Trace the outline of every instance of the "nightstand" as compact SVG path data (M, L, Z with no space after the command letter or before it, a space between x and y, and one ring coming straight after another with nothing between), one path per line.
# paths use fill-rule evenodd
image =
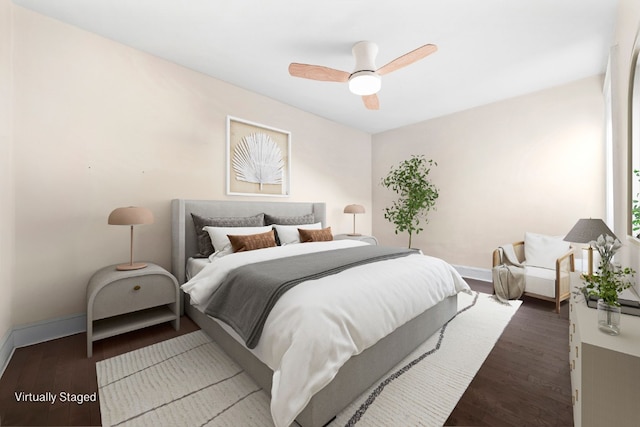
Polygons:
M171 274L161 267L151 263L147 263L147 267L142 269L126 271L116 270L116 265L106 267L96 272L91 278L88 284L86 296L87 308L87 357L92 357L92 346L94 341L146 327L170 321L175 329L179 329L180 316L179 311L179 287L177 281Z
M374 236L362 235L338 234L333 236L334 240L339 240L348 239L362 241L373 245L377 245L378 243L377 239Z

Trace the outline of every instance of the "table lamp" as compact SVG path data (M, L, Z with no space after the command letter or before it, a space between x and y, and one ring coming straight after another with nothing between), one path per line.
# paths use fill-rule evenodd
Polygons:
M579 219L578 221L564 238L565 241L579 243L589 243L596 240L600 235L608 235L616 239L618 238L601 219ZM588 274L589 276L593 275L593 247L589 244L588 253Z
M356 214L364 214L365 210L364 206L356 204L349 204L351 205L347 205L344 209L344 213L351 214L353 214L353 233L349 233L348 235L353 236L358 236L362 235L360 233L356 233L355 228L355 218Z
M134 226L137 225L150 224L154 222L154 218L152 213L149 209L141 207L132 207L123 207L113 210L108 217L108 224L113 225L125 225L130 226L130 260L128 264L121 264L116 267L117 270L134 270L144 268L148 265L144 263L133 263L133 244Z

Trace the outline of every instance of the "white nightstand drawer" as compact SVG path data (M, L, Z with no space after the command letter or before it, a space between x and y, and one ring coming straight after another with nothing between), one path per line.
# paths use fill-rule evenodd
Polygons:
M131 312L164 304L175 303L175 286L169 277L160 275L148 275L123 279L115 281L101 289L95 298L93 309L93 318L96 320Z

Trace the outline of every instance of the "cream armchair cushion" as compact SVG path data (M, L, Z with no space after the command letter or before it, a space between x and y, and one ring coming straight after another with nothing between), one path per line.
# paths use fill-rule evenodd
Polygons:
M553 269L543 268L539 267L525 266L525 279L526 281L525 292L531 293L544 296L551 298L555 298L555 288L554 284L556 279L556 273L555 268Z

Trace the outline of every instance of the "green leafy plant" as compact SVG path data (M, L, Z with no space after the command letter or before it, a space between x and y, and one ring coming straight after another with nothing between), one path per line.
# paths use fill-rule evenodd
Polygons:
M428 160L422 155L413 155L410 159L404 160L397 167L392 167L387 176L382 179L381 184L399 195L398 199L389 207L384 208L384 217L395 225L395 233L408 232L409 236L408 248L410 249L413 235L423 231L422 224L428 223L427 213L435 208L435 203L439 195L439 189L429 180L429 174L432 166L438 166L433 160Z
M619 265L613 264L613 257L615 253L622 245L619 240L607 235L602 235L595 241L590 242L590 245L597 249L601 258L598 272L590 276L585 276L583 280L585 284L580 290L586 295L595 296L611 306L619 306L618 298L620 293L632 285L631 279L635 274L634 270L627 267L623 268Z

